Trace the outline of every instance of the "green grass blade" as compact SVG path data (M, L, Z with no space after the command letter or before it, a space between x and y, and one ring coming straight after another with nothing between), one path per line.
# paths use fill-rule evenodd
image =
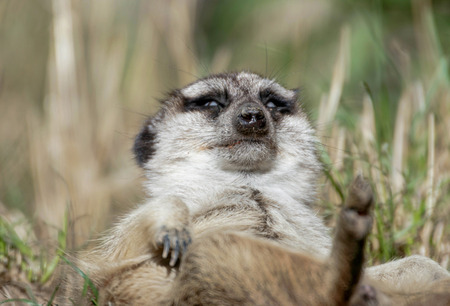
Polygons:
M37 306L41 306L40 304L34 301L26 299L7 299L9 300L0 301L0 304L3 304L11 302L19 302L28 304Z
M85 273L69 260L64 256L61 255L61 258L79 274L85 281L84 286L88 286L94 295L95 300L91 301L96 305L97 305L98 295L98 291L94 284L93 283Z

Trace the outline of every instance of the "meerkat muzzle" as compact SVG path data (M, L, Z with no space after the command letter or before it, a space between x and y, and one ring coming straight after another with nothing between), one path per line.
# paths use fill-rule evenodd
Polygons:
M266 134L268 131L268 126L266 116L262 108L258 104L254 103L249 103L243 105L238 111L236 123L236 127L239 132L245 135L256 135Z

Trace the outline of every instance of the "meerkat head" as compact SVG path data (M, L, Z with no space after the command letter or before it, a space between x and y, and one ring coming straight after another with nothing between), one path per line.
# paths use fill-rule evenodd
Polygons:
M156 170L159 164L172 165L172 169L184 161L195 165L204 164L227 171L250 172L266 172L280 165L280 159L291 157L298 160L294 163L318 164L316 156L313 131L304 113L299 109L297 91L286 89L276 82L248 72L213 75L199 80L179 90L174 90L164 102L160 111L147 121L135 141L134 150L139 165L149 170L160 172L164 169Z

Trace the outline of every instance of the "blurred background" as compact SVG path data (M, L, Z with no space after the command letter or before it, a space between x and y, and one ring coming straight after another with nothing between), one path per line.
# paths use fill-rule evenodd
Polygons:
M330 0L276 1L260 0L198 1L74 0L0 0L0 212L11 227L0 235L4 258L15 247L10 237L13 230L29 246L37 247L39 254L53 251L57 246L70 250L82 247L88 238L97 237L116 217L143 201L142 173L135 164L131 151L133 140L145 118L158 110L158 101L170 90L212 73L234 70L251 70L277 80L289 88L301 88L303 105L316 125L322 145L322 158L326 166L318 203L328 223L333 226L335 212L345 196L345 187L360 168L372 181L377 195L376 224L368 247L371 263L383 262L399 256L418 254L430 256L448 269L450 252L450 100L449 68L450 40L450 1L413 0L334 1ZM41 256L34 253L29 262Z

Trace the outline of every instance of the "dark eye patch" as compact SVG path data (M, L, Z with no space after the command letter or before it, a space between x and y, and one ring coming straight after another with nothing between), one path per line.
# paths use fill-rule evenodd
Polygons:
M269 89L265 89L260 92L260 98L262 102L270 111L274 111L283 114L289 114L293 112L295 107L295 101L282 96L275 92Z
M185 99L184 106L186 111L207 111L212 112L218 114L221 110L225 108L227 104L225 99L220 96L202 96L202 97L191 99Z

